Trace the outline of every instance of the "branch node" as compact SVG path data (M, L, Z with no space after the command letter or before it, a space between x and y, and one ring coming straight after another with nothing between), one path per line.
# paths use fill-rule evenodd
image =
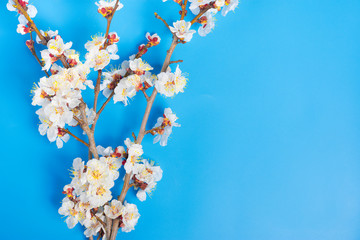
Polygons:
M137 139L137 138L134 132L132 132L132 138L133 136L135 143Z

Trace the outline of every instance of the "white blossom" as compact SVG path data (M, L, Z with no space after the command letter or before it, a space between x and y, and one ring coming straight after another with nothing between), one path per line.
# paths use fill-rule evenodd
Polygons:
M175 27L170 26L170 29L172 33L176 34L176 35L179 39L183 41L188 42L191 40L193 35L196 31L194 30L190 30L191 24L191 22L187 22L183 20L178 20L180 21L174 22L173 26Z
M119 169L122 165L122 161L118 158L108 156L110 157L101 157L100 160L101 161L105 163L108 168L109 172L109 174L112 178L112 180L116 180L119 176Z
M108 51L104 49L99 51L95 49L86 54L86 63L87 63L89 67L94 68L94 71L102 70L104 68L110 63L110 55Z
M103 80L100 86L100 89L105 97L108 98L114 90L116 86L122 78L126 73L126 69L120 68L122 69L115 69L109 72L102 72Z
M67 217L66 220L67 225L69 229L71 229L77 224L79 220L79 216L78 211L75 207L75 205L72 201L67 198L65 198L62 203L62 205L59 209L58 211L60 215L63 215Z
M72 185L74 186L75 190L77 190L82 187L81 186L85 184L87 180L86 177L86 173L84 172L85 168L85 165L81 158L75 158L73 162L73 164L71 172L73 176L73 178L71 184ZM80 193L82 192L77 192L78 195L82 194Z
M110 200L111 200L112 196L110 189L113 185L115 183L111 182L112 185L107 185L111 183L109 182L105 183L95 184L90 184L87 193L86 198L90 203L91 205L95 207L99 207L103 205Z
M64 100L60 97L56 96L54 96L51 102L47 104L44 108L44 112L45 114L51 122L57 126L61 127L61 128L65 126L65 124L71 122L73 118L73 113L66 104Z
M57 57L60 57L64 52L66 50L70 49L72 45L72 42L69 42L65 44L63 40L60 36L61 35L58 35L54 38L48 41L47 45L49 53Z
M24 35L30 32L31 29L30 28L28 24L28 22L24 16L22 15L20 15L19 19L19 23L17 27L17 32L20 34Z
M84 235L88 238L97 234L103 227L101 223L97 220L95 216L91 218L87 218L84 222L84 225L86 228ZM105 220L105 216L101 213L97 213L96 216L103 221Z
M90 184L94 185L98 185L102 184L107 185L107 184L111 185L109 182L109 169L105 162L95 159L91 159L93 160L89 160L87 164L87 173L86 171L87 176L87 180Z
M114 103L121 101L123 102L125 106L128 104L128 98L131 98L136 95L136 88L132 85L127 82L129 81L125 81L121 80L117 85L115 89L114 90L114 98L113 96Z
M143 75L147 71L153 70L153 68L148 64L144 62L141 58L138 58L134 60L130 60L130 69L137 75Z
M153 142L155 143L160 142L161 147L162 146L166 146L169 137L172 132L172 128L175 127L180 127L181 125L175 122L178 118L172 111L170 108L166 108L164 111L163 117L159 117L153 129L155 129L154 131L155 137Z
M137 206L134 204L125 203L124 207L121 210L122 221L121 225L120 225L123 232L129 232L133 230L134 230L140 216L140 215L138 212Z
M217 12L217 10L215 9L211 9L207 11L199 20L201 24L201 25L198 30L199 35L201 36L205 36L210 33L213 28L214 30L215 24L215 20L214 16Z
M104 208L104 212L106 216L112 219L116 219L117 218L121 215L121 211L123 207L123 204L119 201L115 199L111 201L110 205L105 205Z
M105 43L105 38L102 36L94 36L91 41L88 41L85 45L86 50L90 52L90 51L94 49L99 50L101 46Z
M136 195L140 201L145 201L146 199L146 194L150 194L153 191L157 184L157 182L161 180L163 171L162 170L159 166L154 166L154 162L149 162L145 159L140 163L135 164L133 171L134 176L133 177L135 186L139 189Z
M42 66L42 70L44 70L48 71L53 63L57 61L58 59L57 57L50 53L48 49L46 49L39 52L41 53L41 57L44 63L45 63L43 67Z
M126 173L131 173L133 169L135 163L139 162L139 160L143 153L142 145L131 142L131 141L128 137L125 141L125 145L127 146L128 152L127 150L128 156L126 162L124 166Z
M159 93L164 95L168 97L171 97L180 92L183 92L183 90L185 86L187 81L185 77L183 75L178 65L175 72L176 73L166 72L162 72L157 76L158 80L156 81L155 82L155 87Z
M233 11L235 10L239 3L239 1L237 0L225 0L225 4L221 12L222 15L225 16L229 13L227 12Z

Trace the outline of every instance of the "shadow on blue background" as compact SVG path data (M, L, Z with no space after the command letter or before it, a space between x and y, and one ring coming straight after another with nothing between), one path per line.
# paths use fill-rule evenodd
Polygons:
M168 100L158 96L149 123L149 128L168 105L178 114L182 128L175 129L166 149L152 143L152 138L147 136L143 143L146 155L160 164L164 171L164 177L151 199L141 204L131 192L126 199L138 205L142 217L134 232L119 235L119 239L167 239L292 240L354 240L360 238L360 107L360 64L360 2L355 0L333 1L243 0L235 14L230 14L225 18L218 16L216 30L205 38L197 36L189 43L176 49L173 60L182 59L181 69L188 73L190 79L186 92ZM3 228L1 239L21 240L26 239L84 239L81 226L69 231L57 212L62 198L62 187L70 181L68 171L74 158L87 156L85 148L73 139L60 150L37 132L38 121L31 105L30 89L42 75L36 62L24 45L25 38L16 33L17 15L7 11L3 1L0 11L0 41L2 82L1 101L2 190L1 195L2 216L0 221ZM157 32L162 38L162 44L150 50L145 59L159 70L170 42L170 37L162 23L153 17L155 10L169 21L175 20L179 9L171 2L164 4L159 0L125 0L123 9L115 14L112 29L120 34L119 53L123 60L135 52L138 44L142 44L146 32ZM35 20L42 29L58 29L66 41L73 41L73 47L85 55L84 44L91 36L104 31L106 23L96 11L95 1L38 0L33 2L39 11ZM97 144L117 146L139 128L145 105L145 99L139 94L128 107L110 104L101 117L96 132Z

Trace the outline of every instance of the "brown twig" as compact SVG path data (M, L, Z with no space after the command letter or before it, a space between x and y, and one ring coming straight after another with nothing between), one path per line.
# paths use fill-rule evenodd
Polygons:
M77 117L75 116L72 117L81 125L83 121Z
M78 141L82 143L86 146L89 147L89 144L84 141L75 135L69 130L67 129L63 129L63 131L64 131L73 137Z
M41 61L37 55L34 47L34 43L32 35L32 33L30 30L30 40L32 45L31 48L28 46L29 49L32 54L40 65L42 68L44 65L42 61ZM50 76L46 70L43 70L47 77L51 77Z
M106 232L107 238L109 238L111 233L112 226L113 220L110 218L106 216L106 224L107 224L106 228Z
M182 7L181 16L181 20L184 20L186 13L186 9L188 1L189 0L183 0L183 2L181 6Z
M107 26L105 36L105 41L103 46L105 49L108 44L108 40L107 38L109 34L110 28L111 23L114 15L119 5L119 0L117 0L114 8L112 11L111 15L107 18ZM94 106L93 108L96 113L97 111L97 107L98 97L100 90L101 78L102 70L99 70L96 84L94 91L95 92L94 95L95 95L94 100ZM93 123L91 129L93 131L95 130L96 122Z
M114 8L110 16L107 18L108 22L105 36L105 38L106 40L109 33L110 25L113 17L119 5L119 0L117 0Z
M149 101L149 96L147 94L145 89L140 90L142 91L147 101Z
M153 128L149 130L145 131L145 135L150 133L150 134L154 135L155 133L154 132L160 129L161 129L161 125L160 127Z
M106 106L110 101L113 96L115 95L114 91L113 91L106 100L101 107L97 113L95 117L93 125L94 123L95 125L100 115Z
M102 70L100 70L99 69L98 74L96 85L94 89L94 102L93 109L96 113L97 109L97 103L100 90L100 86L101 80Z
M121 193L118 198L118 201L123 202L124 202L124 200L128 190L129 190L130 186L129 184L131 177L132 174L129 174L127 173L124 178L124 182L123 187ZM117 233L119 228L120 218L117 218L113 220L113 227L111 233L110 240L115 240L116 238Z
M143 54L147 52L147 50L152 46L150 46L148 44L144 45L144 48L135 55L135 59L139 58L143 55L145 55Z
M171 61L170 60L169 65L171 64L178 63L182 63L184 61L182 60L178 60L176 61Z
M97 220L98 221L103 225L106 230L106 225L104 221L103 221L93 212L92 212L95 217Z
M85 132L88 137L89 141L89 149L93 155L96 159L99 159L99 156L97 151L95 142L94 133L89 127L86 115L86 104L83 102L81 102L79 106L80 111L82 120L83 120L81 124L80 125L81 127Z
M141 125L137 140L138 145L139 143L140 145L146 133L146 126L152 107L153 104L157 94L157 91L155 87L154 89L147 104L144 116ZM168 51L164 62L162 67L161 72L165 72L168 67L169 66L171 61L171 57L177 45L178 43L179 45L178 37L175 36L177 35L173 35L173 40L171 45ZM194 22L200 17L208 10L212 8L214 1L207 6L207 7L200 11L200 13L192 20L192 24ZM158 14L154 13L157 18Z
M161 20L170 31L170 27L168 23L161 17L155 12L156 13L154 13L156 18Z
M132 138L133 136L135 143L137 138L134 132L132 132Z
M146 130L146 126L150 113L151 109L157 94L157 91L155 87L154 89L147 104L145 112L141 125L140 130L138 136L137 143L140 144L145 134ZM171 45L168 51L164 62L162 67L161 72L165 72L168 67L169 66L171 57L178 43L178 38L175 36L173 36L173 40Z
M98 240L99 240L103 237L104 233L102 228L99 232L97 239Z

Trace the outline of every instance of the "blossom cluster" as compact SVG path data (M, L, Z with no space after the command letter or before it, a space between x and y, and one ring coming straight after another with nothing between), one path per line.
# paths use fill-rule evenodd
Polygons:
M118 48L116 44L120 39L116 33L112 32L107 35L107 37L101 36L97 36L93 37L91 41L88 41L85 45L85 47L88 52L85 57L86 59L86 64L95 71L101 70L105 68L110 62L110 60L116 60L120 58L117 54Z
M215 16L219 11L225 17L230 11L234 11L239 4L239 0L189 0L190 4L189 10L194 14L197 15L204 9L209 8L197 21L201 25L198 30L199 36L205 36L213 30L215 26ZM170 27L171 32L177 36L181 41L188 42L192 39L193 35L196 31L190 29L193 23L183 20L178 21L174 22L173 26ZM176 0L172 0L178 4L182 4L182 1ZM163 0L164 3L168 0Z
M133 143L130 139L125 139L126 151L121 145L114 150L110 147L105 148L101 146L97 146L97 151L102 156L98 159L91 159L86 164L79 158L74 159L71 171L72 179L71 183L64 187L63 192L66 196L62 201L62 205L59 209L59 214L66 216L67 227L72 228L78 223L85 226L86 229L84 233L87 237L97 234L104 227L101 223L107 216L111 219L120 219L120 224L122 231L127 232L133 230L140 216L137 209L136 205L128 203L123 204L119 201L112 198L111 190L119 176L119 170L123 164L126 171L131 175L132 183L138 191L136 195L140 201L146 200L146 195L151 194L162 177L162 171L159 166L155 166L153 161L150 162L144 159L139 159L143 153L142 145Z
M99 234L99 238L109 239L111 232L119 226L124 233L134 230L140 216L136 205L127 202L120 196L114 199L111 191L120 175L119 169L124 165L124 187L127 180L127 190L132 187L137 191L136 196L141 201L145 201L154 191L163 174L162 169L153 162L144 158L144 151L140 141L148 132L154 136L153 143L159 143L165 147L174 127L179 127L178 118L170 108L165 108L163 115L159 117L153 128L149 130L144 129L140 131L142 135L140 140L133 134L134 142L128 138L124 141L125 147L120 146L116 148L99 146L95 148L94 131L96 122L103 107L96 113L96 106L99 90L107 99L103 106L113 97L114 103L121 102L126 106L139 91L143 92L147 101L152 104L157 93L167 97L172 97L184 90L188 80L178 64L173 72L169 66L171 55L167 56L163 71L153 74L154 68L143 59L149 48L159 45L162 38L157 34L146 33L145 37L147 42L138 46L138 52L122 62L120 66L109 71L105 70L112 60L119 60L117 43L121 40L116 32L109 32L109 25L116 11L124 7L118 0L101 0L96 2L97 10L108 22L106 34L93 36L85 45L87 52L84 60L80 60L80 55L72 48L72 42L65 42L58 32L38 30L32 20L37 14L37 9L26 0L8 0L7 10L19 13L17 32L23 35L30 34L30 40L25 41L33 55L37 57L31 32L37 32L36 43L47 46L41 52L41 61L37 58L47 76L40 79L33 89L32 105L40 107L36 112L40 120L39 131L41 135L46 135L50 142L56 142L57 147L61 148L71 135L76 138L67 128L79 125L88 135L89 144L77 138L89 147L90 155L87 163L80 158L74 159L71 171L72 182L63 188L64 198L58 212L66 218L67 227L72 228L78 223L85 227L85 236L89 237ZM220 12L224 16L238 6L238 0L189 0L189 9L196 17L191 21L185 21L186 12L185 0L172 0L182 6L181 18L170 26L162 19L173 36L173 44L190 42L196 30L191 29L195 23L200 24L198 32L200 36L207 36L215 26L215 15ZM87 106L81 92L89 88L95 90L94 110ZM99 72L95 88L93 81L88 79L91 70ZM145 91L153 87L153 93L150 98ZM119 221L118 225L113 225L110 219ZM104 228L110 224L110 231Z
M50 70L51 76L41 78L33 91L34 96L32 104L43 107L36 112L39 116L41 123L39 130L42 135L46 135L51 142L56 141L58 148L63 147L63 142L67 142L69 136L65 129L65 125L75 126L79 123L75 119L80 117L79 105L82 101L82 96L81 91L88 87L94 89L93 81L86 79L92 67L96 71L102 69L109 64L111 59L115 60L120 57L116 54L118 50L116 43L120 40L115 32L109 33L106 38L98 35L84 45L88 52L85 57L86 61L82 64L79 54L70 48L72 43L65 43L57 31L41 31L47 42L47 49L40 51L44 64L43 70ZM86 106L87 123L91 125L95 116L95 112ZM66 59L66 63L68 64L68 68L59 67L55 62L61 58ZM37 42L42 41L37 38Z
M153 84L153 77L149 71L154 70L151 66L145 62L140 58L133 58L133 55L130 60L122 62L122 68L110 74L116 78L116 73L120 72L125 73L124 75L120 75L120 80L121 79L114 89L114 101L115 103L119 101L123 102L126 106L128 103L128 98L134 97L138 91L151 87ZM126 74L130 72L133 74ZM107 81L111 81L111 78L110 79Z
M108 98L112 94L114 94L114 102L123 102L125 106L128 104L129 99L135 96L138 91L146 90L154 85L156 79L155 75L151 74L151 70L154 69L139 56L145 54L148 48L158 45L160 42L160 37L156 34L151 35L150 33L146 33L146 38L148 42L139 46L139 54L130 56L128 60L123 61L120 67L107 72L102 72L103 79L100 88L104 96Z
M93 88L92 81L87 80L87 75L90 71L87 65L80 62L78 62L74 68L63 68L55 64L51 68L52 75L48 77L42 77L39 82L34 86L33 93L32 105L36 105L42 107L36 112L41 122L39 126L39 131L42 136L46 134L50 142L56 141L58 148L63 147L63 141L66 142L69 138L69 137L65 130L66 124L70 126L76 126L78 123L74 117L80 118L80 112L78 108L82 98L81 90L83 90L87 87ZM86 113L89 120L89 124L91 124L94 117L94 114L93 110L87 108Z
M78 223L85 226L86 229L84 233L87 237L97 234L103 227L101 223L107 216L114 219L121 216L123 228L123 231L127 232L133 229L137 222L139 216L136 205L126 203L124 206L116 200L112 200L110 207L108 203L112 198L112 194L110 190L114 185L114 181L119 177L119 168L123 165L121 160L125 153L123 147L118 147L113 152L111 148L104 149L100 145L98 148L102 154L109 154L96 159L89 160L86 165L80 158L74 159L73 166L71 171L72 175L72 180L70 184L65 186L63 192L67 196L62 200L62 205L59 209L59 214L66 216L66 222L69 228L73 228Z

